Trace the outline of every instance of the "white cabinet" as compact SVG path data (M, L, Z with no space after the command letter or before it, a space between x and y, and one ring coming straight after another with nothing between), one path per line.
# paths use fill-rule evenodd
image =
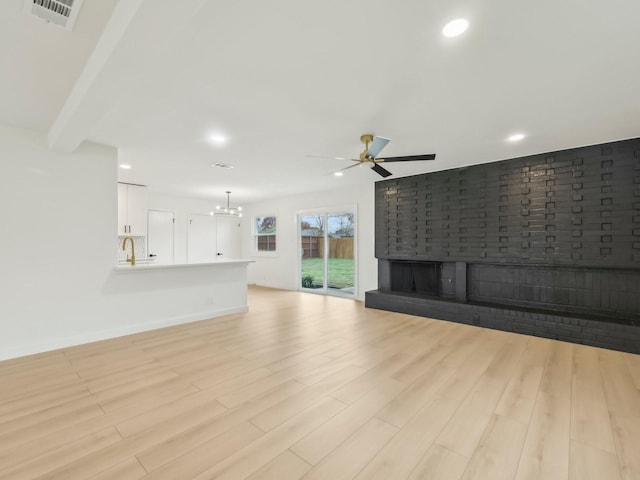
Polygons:
M147 190L145 186L135 185L122 183L118 183L118 235L143 236L147 236Z
M128 217L127 212L127 199L128 185L120 183L118 183L118 222L117 235L126 235L128 230L127 221Z

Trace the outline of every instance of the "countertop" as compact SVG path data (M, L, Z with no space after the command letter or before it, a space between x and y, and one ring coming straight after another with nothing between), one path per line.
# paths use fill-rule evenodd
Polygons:
M136 271L147 270L170 269L195 268L208 267L215 267L227 265L237 265L253 263L255 260L243 259L226 259L222 260L219 260L215 262L205 263L177 264L159 264L147 263L137 264L133 266L129 264L123 265L117 265L113 268L118 271Z

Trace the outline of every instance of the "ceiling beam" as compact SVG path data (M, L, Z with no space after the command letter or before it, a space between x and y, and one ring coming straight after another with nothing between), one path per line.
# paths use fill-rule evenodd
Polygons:
M189 22L207 0L120 0L114 10L113 14L88 61L60 111L48 134L49 149L72 153L91 133L96 125L145 70L161 60L162 53L166 50L178 33L185 29Z

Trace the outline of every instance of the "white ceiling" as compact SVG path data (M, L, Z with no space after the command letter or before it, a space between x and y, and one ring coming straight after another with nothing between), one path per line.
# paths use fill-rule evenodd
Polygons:
M85 0L73 33L22 14L22 1L2 0L0 8L0 57L2 61L0 121L49 132L52 148L70 149L84 139L119 147L122 161L134 167L120 173L121 180L148 184L153 191L220 201L230 189L234 203L247 203L270 197L375 181L382 178L367 168L352 168L340 179L327 174L350 164L346 160L318 159L307 155L356 157L362 148L358 138L365 132L393 138L383 153L389 156L437 153L437 161L387 165L396 177L589 144L640 136L640 3L635 0L543 0L517 3L511 0L433 1L325 0L321 2L220 0ZM470 29L461 37L447 40L440 33L444 23L459 16L469 19ZM223 146L212 145L206 138L214 132L229 137ZM504 142L508 135L521 131L528 136L518 144ZM235 165L231 171L210 167L215 161Z

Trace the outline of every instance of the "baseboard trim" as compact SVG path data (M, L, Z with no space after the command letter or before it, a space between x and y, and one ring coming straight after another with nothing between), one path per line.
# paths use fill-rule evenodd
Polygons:
M249 285L255 285L255 286L271 288L281 290L286 290L291 291L296 289L293 289L288 286L283 286L283 285L272 282L251 282L253 283L249 283Z
M24 345L0 352L0 361L12 359L80 345L124 336L168 327L225 316L238 313L246 313L249 309L247 304L243 306L215 310L193 314L176 318L165 319L158 321L143 323L122 328L110 329L79 335L57 339L44 343L40 343L28 345Z

